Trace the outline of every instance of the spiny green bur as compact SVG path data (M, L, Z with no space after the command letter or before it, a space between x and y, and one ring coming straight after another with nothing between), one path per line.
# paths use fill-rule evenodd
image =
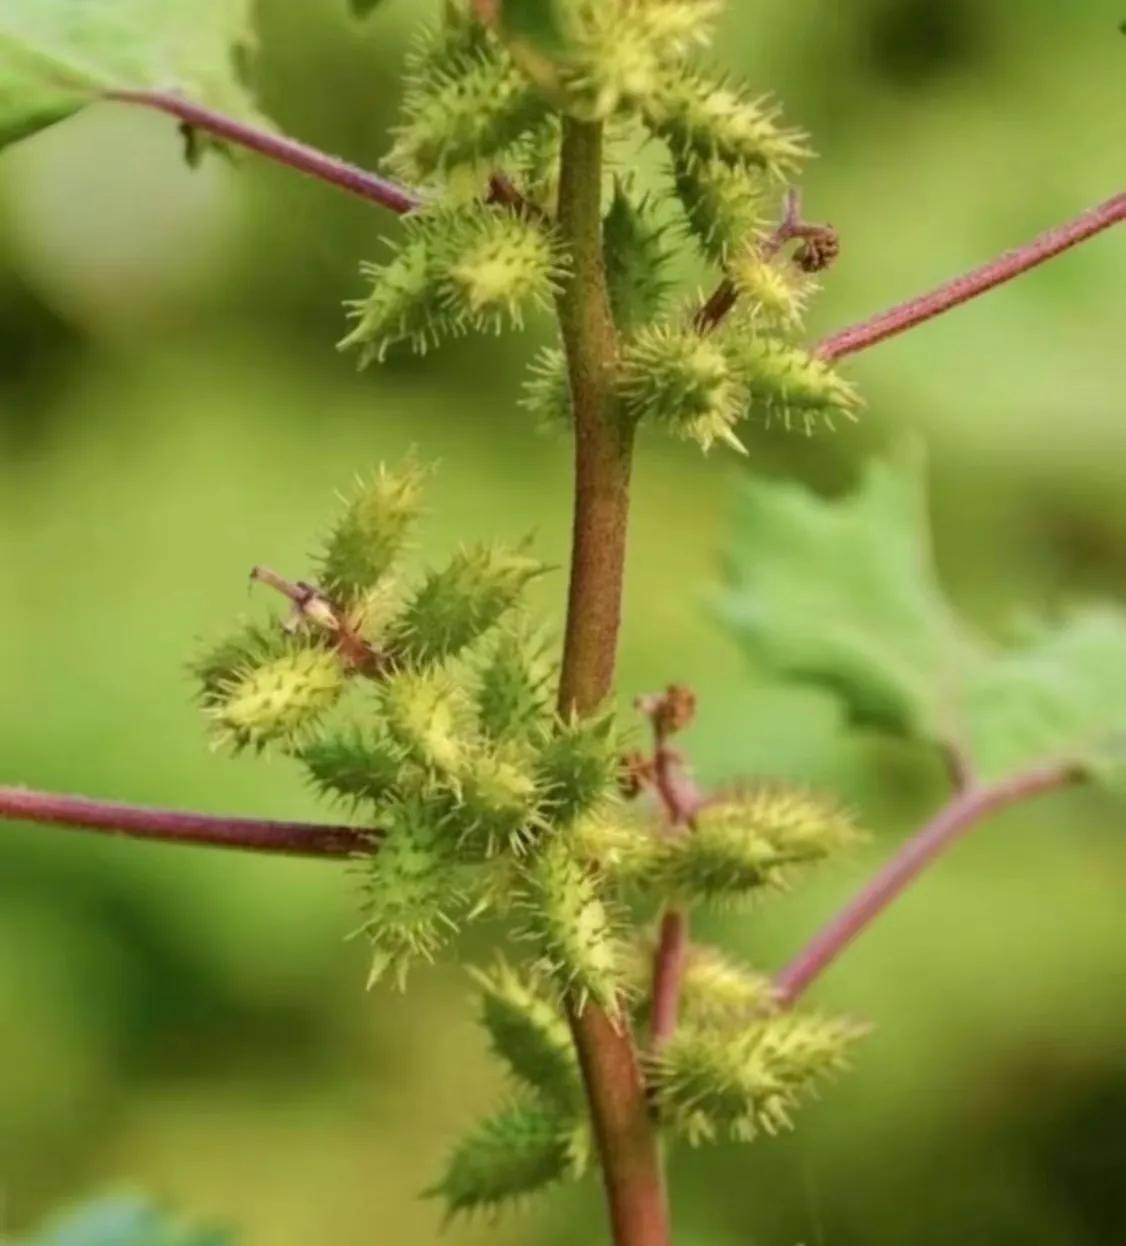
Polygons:
M443 1200L449 1215L483 1209L494 1209L542 1190L559 1181L581 1175L582 1166L576 1159L577 1148L572 1137L574 1127L550 1107L537 1103L517 1103L482 1122L451 1152L442 1180L426 1192Z
M360 481L317 561L319 582L297 586L297 613L285 623L245 624L195 662L203 709L217 740L235 749L272 747L301 764L318 793L347 808L370 833L371 850L358 860L364 918L359 930L372 944L371 980L405 985L411 965L442 953L465 924L486 913L512 924L525 960L476 975L483 1025L520 1096L470 1133L451 1154L445 1175L433 1189L452 1213L496 1206L583 1171L590 1148L580 1071L565 1011L595 1002L622 1026L646 1014L653 948L645 916L654 904L730 903L789 885L799 867L819 861L856 839L849 817L821 798L783 788L755 787L724 793L701 809L691 834L673 834L618 795L622 748L610 710L561 721L553 711L554 670L520 612L525 587L542 569L525 546L461 549L444 565L413 577L403 562L421 499L422 470L411 462ZM849 1026L777 1014L770 983L713 948L695 947L686 956L680 1031L648 1068L663 1124L694 1139L776 1130L818 1077L841 1064Z
M864 1030L849 1022L804 1015L778 1015L734 1026L699 1029L686 1024L652 1059L650 1073L657 1108L665 1124L694 1143L729 1138L748 1142L761 1133L773 1134L791 1126L793 1111L826 1077L846 1067L849 1048Z
M816 797L776 788L731 793L703 809L691 833L675 834L620 799L621 744L610 712L559 721L554 710L555 671L523 616L525 589L544 569L526 546L468 545L417 576L406 563L426 473L410 462L361 481L343 508L289 622L245 627L196 663L202 704L217 739L236 748L274 748L301 764L314 787L370 829L370 850L358 860L373 978L403 985L413 964L439 956L466 923L486 914L512 926L520 961L477 976L484 1031L513 1080L516 1097L463 1138L433 1191L452 1213L493 1208L583 1172L591 1143L568 1014L595 1002L621 1027L646 1014L651 986L652 914L666 904L731 903L790 885L798 871L854 839L849 818ZM651 140L662 160L652 185L610 176L603 187L604 259L611 312L618 332L615 378L621 418L698 442L741 448L738 425L748 417L810 429L856 413L856 391L799 343L812 282L775 228L783 187L809 155L804 136L780 123L777 108L693 63L722 7L720 0L553 0L532 6L505 3L488 29L465 0L446 0L442 18L412 49L401 124L395 130L387 166L421 193L384 260L363 266L368 288L351 306L346 346L365 364L472 332L522 327L536 308L549 308L569 278L571 259L554 224L563 118L607 122L608 143L628 152ZM713 948L695 947L686 954L680 1028L645 1066L659 1123L692 1140L779 1129L812 1084L841 1064L854 1026L778 1012L769 981ZM569 423L572 390L564 351L549 345L535 364L525 404L543 424ZM727 319L701 314L699 296L675 289L687 248L738 303Z
M501 962L489 973L475 972L474 977L481 989L481 1019L494 1051L525 1090L536 1093L563 1113L577 1118L581 1113L582 1091L577 1060L569 1029L554 995L514 972L507 964Z
M708 803L698 814L693 835L668 836L657 845L648 864L647 881L687 900L726 905L750 899L764 889L786 889L797 868L817 862L857 841L858 835L848 814L821 798L786 789L752 789Z
M404 552L421 508L424 471L409 461L394 473L381 468L368 483L363 482L350 500L327 542L319 564L319 582L324 591L338 601L355 601L377 586Z
M423 35L411 54L403 111L386 164L395 175L423 190L422 205L407 217L386 261L362 266L370 289L350 306L353 328L341 343L367 364L404 345L419 352L471 330L522 328L528 311L549 306L568 278L570 259L554 227L561 117L603 122L629 161L648 139L662 152L662 165L643 191L623 177L607 178L603 199L604 260L611 312L622 343L617 376L624 419L653 425L708 449L720 442L742 451L737 425L748 418L809 432L856 416L861 404L854 388L799 344L813 284L804 269L820 266L787 250L799 235L775 232L783 189L811 155L804 134L781 124L779 107L697 64L723 0L544 0L536 5L499 4L495 26L478 23L467 0L448 0L443 18ZM563 352L548 346L533 365L524 404L545 427L570 422L570 386ZM740 303L737 316L703 315L697 293L677 295L674 277L688 242Z

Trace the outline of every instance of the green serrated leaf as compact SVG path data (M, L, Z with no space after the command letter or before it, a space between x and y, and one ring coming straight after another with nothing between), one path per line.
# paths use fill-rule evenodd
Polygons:
M750 654L768 670L798 681L818 684L838 694L853 723L907 736L945 740L954 732L958 709L952 693L958 674L981 659L976 645L945 599L933 570L926 538L925 501L919 469L902 471L877 463L869 469L863 488L853 495L830 503L795 485L753 480L745 484L738 502L735 543L728 560L728 587L721 600L722 615Z
M1095 781L1126 791L1126 611L1108 605L1075 611L1054 626L1045 625L1018 647L998 648L973 632L947 601L931 565L929 531L920 472L877 463L854 495L837 501L822 500L793 486L756 481L744 487L722 614L747 649L767 669L788 678L818 684L838 694L852 722L958 751L980 780L993 781L1042 765L1073 766Z
M1097 782L1110 785L1126 796L1126 614L1108 606L1088 608L1071 616L1056 629L1043 628L1039 636L1024 647L1000 654L972 678L965 692L970 752L981 779L998 779L1023 768L1031 761L1059 761L1076 765Z
M4 0L0 10L0 148L70 116L110 91L150 89L175 91L231 115L253 115L251 99L237 72L235 51L251 42L250 0L42 0Z

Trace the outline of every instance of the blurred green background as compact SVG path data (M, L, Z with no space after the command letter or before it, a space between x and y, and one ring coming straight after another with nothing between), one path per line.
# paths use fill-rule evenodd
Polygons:
M320 813L285 764L236 763L208 754L182 665L196 642L246 606L246 569L260 561L299 574L337 486L410 445L441 461L425 553L471 538L533 531L551 561L566 554L568 447L534 432L514 407L530 339L477 340L361 375L332 350L357 270L395 224L378 210L250 158L186 170L168 120L106 105L12 150L0 162L0 780L143 802L287 817ZM365 949L343 940L356 921L357 881L335 866L176 850L10 825L0 826L0 1232L20 1233L51 1209L105 1189L145 1188L202 1218L240 1225L250 1246L437 1242L441 1213L418 1198L452 1139L501 1093L454 966L417 974L408 998L363 990ZM1126 836L1113 808L1070 795L997 822L935 869L818 987L818 998L876 1023L855 1073L807 1111L795 1137L672 1157L678 1246L1093 1245L1126 1240ZM958 603L988 628L1072 596L1122 595L1126 577L1126 233L1119 231L849 367L871 401L863 424L828 440L755 432L749 465L652 440L640 452L621 688L623 699L676 678L695 685L703 707L689 744L704 777L783 773L842 791L877 833L860 860L725 926L725 934L762 968L776 966L938 798L942 784L934 760L845 732L821 696L764 685L707 615L740 471L799 473L824 490L845 488L863 458L908 430L928 443L940 568ZM759 0L733 4L719 47L730 66L780 96L823 154L806 179L808 213L840 227L845 250L814 313L815 331L840 326L985 258L1121 188L1126 150L1126 48L1118 0ZM405 39L424 5L388 0L362 28L346 19L344 1L262 0L257 78L265 108L290 132L370 165L385 146ZM598 1186L591 1180L514 1219L449 1227L446 1243L602 1241ZM539 604L558 620L563 574L543 586Z

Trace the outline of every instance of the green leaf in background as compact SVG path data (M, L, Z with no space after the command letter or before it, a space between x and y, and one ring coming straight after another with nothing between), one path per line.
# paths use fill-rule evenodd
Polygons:
M197 101L234 115L253 115L252 101L238 74L237 53L251 43L250 0L70 0L0 0L0 148L76 113L108 91L130 89L175 90Z
M1039 757L1073 759L1096 781L1113 784L1126 796L1126 621L1120 611L1104 605L1077 612L1056 629L1045 628L1024 647L1000 654L969 681L965 694L971 753L983 779L999 778L1021 767L1027 759Z
M834 503L822 502L797 485L750 481L739 496L735 540L728 564L728 589L721 604L724 616L756 661L789 678L824 685L838 692L853 722L902 735L944 739L951 734L956 707L951 700L952 677L978 661L974 644L946 602L931 565L926 538L926 504L919 471L873 465L860 492Z
M191 1230L175 1224L143 1200L121 1197L98 1201L69 1215L43 1231L25 1246L233 1246L233 1239L224 1232L213 1230Z
M969 760L978 779L996 780L1038 764L1072 764L1096 781L1126 785L1126 613L1109 606L1074 612L1055 627L1042 626L1018 648L998 649L959 618L942 591L931 562L929 525L920 464L909 467L873 464L856 494L839 500L824 500L794 485L749 479L739 498L736 536L720 607L723 618L755 661L772 674L825 687L838 695L852 723L955 750Z

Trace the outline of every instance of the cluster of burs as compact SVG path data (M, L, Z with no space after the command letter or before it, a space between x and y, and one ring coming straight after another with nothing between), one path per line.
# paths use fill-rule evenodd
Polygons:
M775 107L691 64L724 4L717 0L556 0L556 4L504 5L495 25L485 28L462 3L447 2L444 20L421 39L411 55L402 122L387 161L389 168L421 194L388 261L364 266L371 293L352 304L353 328L344 341L367 363L404 344L418 351L472 329L520 328L527 308L549 306L568 270L568 256L553 226L558 188L563 117L605 123L608 172L603 189L605 269L617 342L619 418L650 422L707 448L719 441L743 449L734 429L747 416L804 429L854 416L861 403L854 389L799 342L816 257L786 255L772 232L784 186L809 154L802 135L781 125ZM562 351L548 347L534 364L525 403L546 426L570 421L569 381ZM737 309L722 320L700 314L700 298L677 296L675 274L685 268L693 244L724 282ZM648 169L646 191L614 169Z
M527 620L521 597L542 568L525 546L460 548L443 567L413 574L403 567L426 473L412 462L359 484L325 545L292 617L242 627L195 662L203 707L217 741L239 751L274 750L296 761L323 795L343 803L370 833L369 851L357 855L374 978L403 983L411 962L431 960L469 921L487 920L511 950L488 971L475 973L485 1028L513 1077L512 1100L457 1147L437 1191L453 1210L489 1206L583 1171L589 1151L579 1071L565 1012L597 1004L618 1026L645 1023L653 917L662 905L728 904L788 885L796 868L819 860L855 836L848 818L828 803L793 790L749 788L709 802L691 835L665 835L656 814L622 794L622 742L610 712L562 720L553 709L554 671ZM646 1066L655 1110L668 1128L695 1140L776 1130L817 1078L839 1066L856 1031L849 1023L779 1010L768 982L715 949L696 945L687 958L680 1028Z

